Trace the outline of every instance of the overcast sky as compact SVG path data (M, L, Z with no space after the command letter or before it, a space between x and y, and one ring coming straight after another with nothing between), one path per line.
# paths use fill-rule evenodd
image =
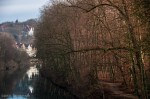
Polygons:
M44 4L48 3L49 0L0 0L0 23L4 22L9 21L11 22L16 20L17 18L18 20L19 21L25 21L31 18L38 18L40 14L40 9Z

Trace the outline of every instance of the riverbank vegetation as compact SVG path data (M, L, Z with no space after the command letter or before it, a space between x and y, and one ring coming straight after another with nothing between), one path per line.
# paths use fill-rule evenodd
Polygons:
M37 52L37 57L42 60L43 64L41 70L40 69L41 76L48 80L46 85L42 86L48 89L45 90L49 90L48 83L49 81L58 87L66 91L75 98L84 99L100 99L98 98L109 99L107 96L108 92L102 90L101 82L121 83L121 84L125 89L123 90L134 95L139 99L150 99L150 76L149 78L150 70L150 40L149 42L150 34L150 7L149 9L150 4L149 0L83 0L68 0L58 1L54 0L53 4L48 4L43 7L36 30L36 35L35 33Z
M22 74L21 72L25 73L24 69L25 71L28 67L29 61L29 57L26 52L21 50L16 47L16 43L14 38L9 33L1 32L0 33L0 97L3 93L3 95L7 94L11 94L8 92L12 91L11 88L15 86L12 85L15 84L15 80L13 79L17 79L20 76L17 76Z

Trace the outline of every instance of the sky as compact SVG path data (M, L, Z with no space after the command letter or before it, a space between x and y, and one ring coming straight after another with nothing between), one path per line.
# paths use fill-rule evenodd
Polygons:
M40 15L40 10L44 4L46 4L51 0L0 0L0 23L7 22L16 22L14 21L18 19L18 21L23 22L21 21L25 21L32 18L38 18Z

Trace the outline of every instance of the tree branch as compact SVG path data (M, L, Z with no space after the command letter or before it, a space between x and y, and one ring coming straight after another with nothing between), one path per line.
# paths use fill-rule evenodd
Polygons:
M109 4L105 3L107 4L103 3L105 4L92 5L94 6L88 9L86 9L82 7L77 5L71 5L66 7L73 7L81 9L87 13L90 12L95 9L99 7L107 6L115 8L118 12L119 11L120 14L126 19L127 19L127 17L125 13L117 6L112 3ZM64 6L66 6L65 4Z
M73 50L69 52L65 53L67 54L80 52L83 53L91 51L103 51L105 53L109 51L121 50L130 51L134 51L132 49L125 47L121 47L107 48L102 48L98 47L96 48L90 48L77 50Z

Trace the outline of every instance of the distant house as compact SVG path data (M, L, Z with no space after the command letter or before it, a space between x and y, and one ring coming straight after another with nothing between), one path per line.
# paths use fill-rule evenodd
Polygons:
M27 54L31 57L34 57L36 54L36 50L37 49L33 48L33 46L29 44L26 50Z
M33 46L29 44L26 50L28 51L32 51L32 47L30 46Z
M24 51L31 57L35 57L36 55L36 48L32 48L34 47L30 44L26 45L28 44L16 43L16 47L23 51Z
M31 27L28 33L29 36L33 36L34 32L34 28Z
M34 28L28 25L23 25L24 28L23 29L24 36L25 35L33 36L34 32Z
M26 50L25 44L22 44L21 47L23 50Z

